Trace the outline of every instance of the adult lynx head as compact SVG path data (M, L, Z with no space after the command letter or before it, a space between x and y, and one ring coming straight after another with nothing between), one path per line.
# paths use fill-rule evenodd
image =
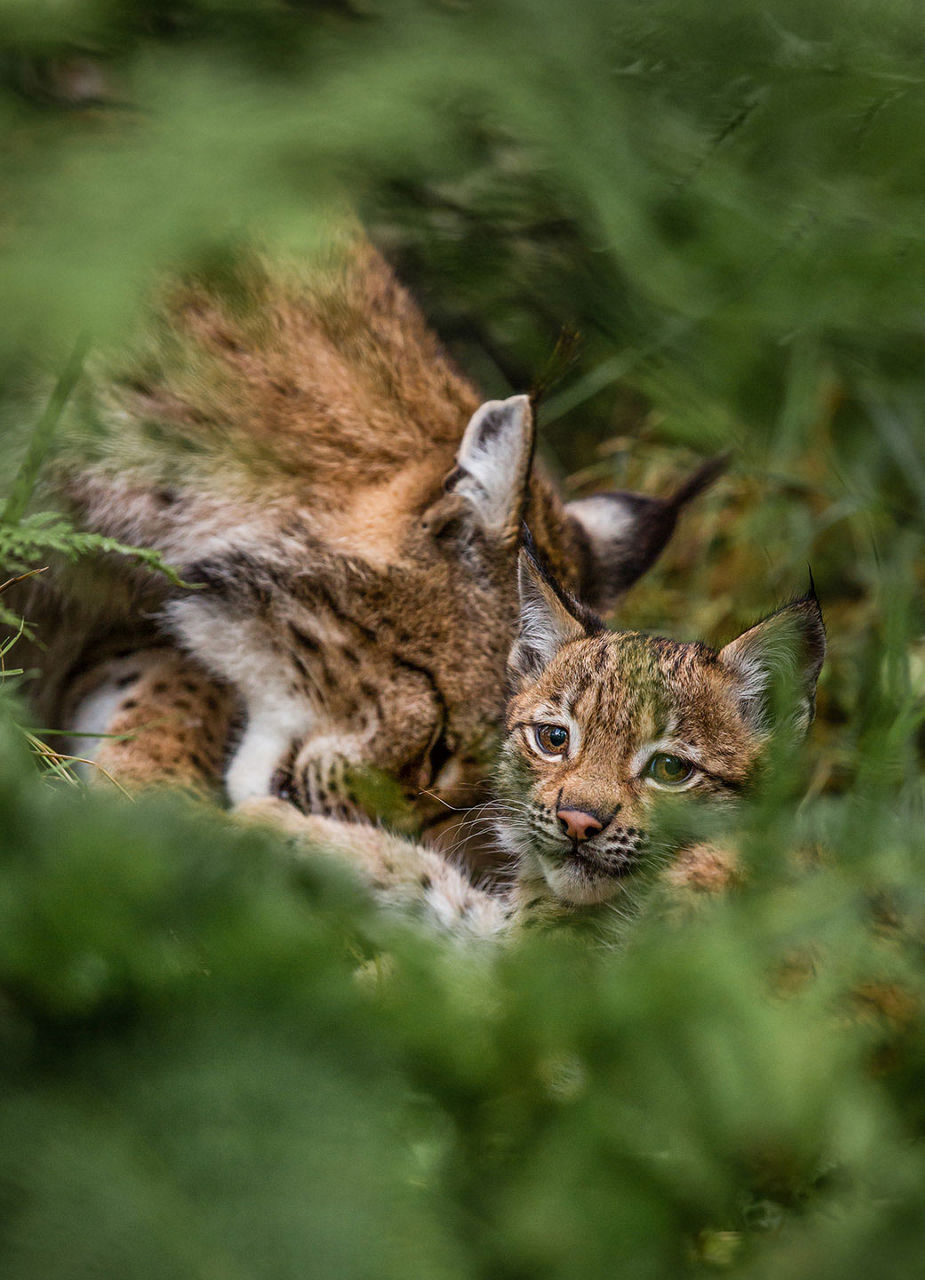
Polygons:
M752 779L774 732L801 737L812 719L816 682L826 650L822 614L813 592L753 626L718 652L700 643L683 643L633 632L613 632L545 575L527 552L520 553L521 627L509 660L513 690L499 776L501 797L508 802L500 832L526 876L538 875L558 900L581 905L604 901L619 891L621 879L635 870L646 842L652 812L660 797L683 794L721 803L735 799Z

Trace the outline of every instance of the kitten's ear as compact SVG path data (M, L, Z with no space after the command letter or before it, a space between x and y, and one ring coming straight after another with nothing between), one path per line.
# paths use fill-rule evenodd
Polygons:
M580 593L596 610L608 611L617 600L655 561L671 537L680 513L687 504L711 485L727 466L728 456L722 455L709 460L694 472L666 499L622 491L605 492L569 503L565 510L581 527L588 549Z
M816 685L826 651L825 629L819 602L812 587L809 593L761 621L724 647L719 654L719 661L736 674L740 682L742 707L747 720L758 731L767 731L788 720L794 732L805 732L814 715Z
M564 644L602 632L605 628L601 620L562 589L543 570L529 549L521 549L518 560L519 617L518 633L509 656L508 665L511 676L516 680L525 681L537 678Z
M438 531L441 513L450 513L453 518L470 522L491 540L516 544L526 503L527 490L535 443L534 417L528 395L517 395L502 401L488 401L480 407L469 422L457 453L456 466L445 481L446 497L436 504L429 522Z

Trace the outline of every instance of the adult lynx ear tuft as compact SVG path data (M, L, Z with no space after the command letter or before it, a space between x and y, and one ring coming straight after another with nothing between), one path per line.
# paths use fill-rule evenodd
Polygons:
M768 731L788 720L795 733L806 732L814 714L816 685L826 652L825 629L820 605L811 584L809 593L774 613L743 633L720 651L719 660L739 677L741 704L747 719L758 731Z
M445 483L446 492L464 500L468 517L491 539L514 543L518 537L527 497L527 489L535 443L534 417L528 395L517 395L502 401L487 401L474 414L467 427L457 454L457 464Z
M595 608L606 612L618 599L655 561L671 537L680 513L687 504L711 485L728 465L728 455L720 455L706 462L677 487L669 497L661 498L623 491L605 492L569 503L565 510L581 526L588 548L586 569L581 586L581 595Z
M529 543L520 551L518 559L519 620L518 633L508 659L509 672L514 679L524 681L537 678L564 644L603 632L605 628L600 618L564 591L545 571L537 561Z

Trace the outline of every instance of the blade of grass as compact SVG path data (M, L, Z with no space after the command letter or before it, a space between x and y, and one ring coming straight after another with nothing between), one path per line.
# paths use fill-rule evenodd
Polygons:
M69 358L54 387L45 410L34 430L25 456L17 473L0 519L4 524L17 525L24 514L33 491L42 465L48 452L62 412L82 373L84 360L89 346L89 337L84 333L77 340Z
M41 759L45 768L51 773L65 781L70 785L78 788L82 785L81 781L73 771L71 765L80 764L94 768L116 787L124 796L134 802L134 798L118 781L111 773L92 759L68 755L56 752L27 729L22 729L23 736L30 747Z

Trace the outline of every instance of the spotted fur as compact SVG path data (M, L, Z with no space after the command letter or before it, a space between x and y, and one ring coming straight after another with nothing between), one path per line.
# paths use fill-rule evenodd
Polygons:
M775 733L795 742L808 723L826 644L821 612L814 592L770 616L720 650L636 632L607 631L600 619L576 602L525 551L520 558L520 625L510 656L511 689L494 803L485 812L513 859L514 883L500 890L472 884L460 866L430 849L366 825L303 817L291 806L260 802L246 812L273 822L293 837L347 856L386 898L422 907L435 922L464 936L502 936L542 920L561 918L612 901L627 889L650 857L649 840L652 817L660 802L732 805L757 777ZM734 851L697 840L672 847L662 840L659 873L665 885L684 894L715 893L735 882L738 872ZM688 763L691 772L678 787L662 785L649 774L650 761L661 752ZM567 732L568 742L557 759L541 748L535 733L541 726Z
M49 648L25 659L45 672L35 687L39 722L62 727L78 705L80 681L106 685L113 643L138 652L161 648L164 670L136 701L135 777L147 750L150 776L201 785L225 783L233 803L265 795L279 785L309 812L357 815L350 778L366 767L395 776L425 828L480 799L493 735L502 724L506 656L518 623L514 585L520 522L526 517L543 556L570 590L609 605L659 554L684 504L710 481L717 467L709 463L665 499L624 493L565 506L534 457L535 419L527 396L485 403L453 367L408 295L370 246L354 235L307 264L243 254L227 270L168 286L135 355L95 368L80 409L109 430L74 433L56 471L56 492L83 527L162 552L199 590L168 589L163 581L122 561L101 561L91 571L64 567L26 608ZM242 712L219 755L158 738L183 692L181 670L196 672L201 704L187 715L204 726L218 723L207 700L229 697Z
M84 774L92 781L117 780L121 788L133 790L159 785L181 786L200 796L215 798L216 787L208 781L222 775L231 728L238 713L237 701L229 688L215 684L199 666L173 647L116 651L73 679L62 713L73 734L67 749L82 761Z
M636 632L611 632L552 582L526 552L520 562L521 626L511 657L512 696L508 704L498 783L498 795L509 803L498 834L517 860L521 878L541 880L558 900L578 904L599 902L616 895L644 858L653 813L660 803L697 800L720 805L735 801L753 782L776 731L797 741L808 725L826 645L821 613L814 592L772 615L720 650ZM659 756L682 762L690 773L679 783L657 781L651 767ZM543 749L537 730L545 725L567 735L567 746L558 754ZM582 815L589 828L577 837L573 815Z

